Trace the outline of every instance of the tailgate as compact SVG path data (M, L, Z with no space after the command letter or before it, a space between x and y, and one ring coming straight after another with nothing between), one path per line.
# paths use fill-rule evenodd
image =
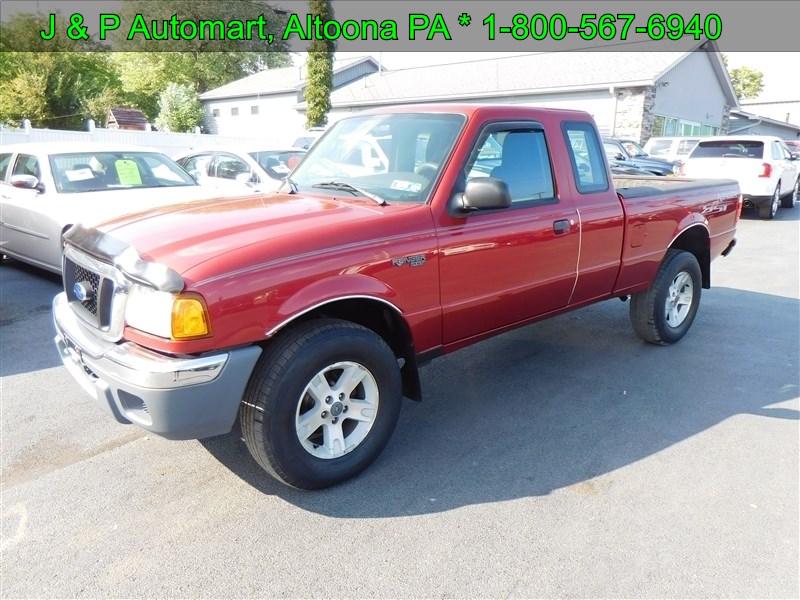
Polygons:
M684 164L683 172L687 177L718 178L734 179L740 182L757 179L763 170L763 164L761 158L740 158L723 156L716 158L700 158L690 159Z

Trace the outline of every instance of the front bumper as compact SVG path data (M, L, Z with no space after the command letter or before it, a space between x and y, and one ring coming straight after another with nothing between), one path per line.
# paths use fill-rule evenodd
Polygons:
M56 330L55 342L63 362L69 372L100 408L114 416L122 424L135 424L146 430L169 439L197 439L227 433L233 426L244 389L261 351L259 346L248 346L200 357L173 357L152 351L131 342L115 343L102 339L77 317L70 307L65 293L60 293L53 300L53 317Z

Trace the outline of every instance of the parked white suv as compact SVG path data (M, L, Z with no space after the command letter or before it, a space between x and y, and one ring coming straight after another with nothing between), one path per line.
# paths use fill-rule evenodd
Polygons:
M797 203L800 186L800 160L794 157L780 138L771 136L719 136L701 140L686 160L682 170L684 176L700 178L724 178L738 180L745 206L757 208L760 218L771 219L776 215L779 205L790 209Z
M644 151L651 156L665 159L671 161L678 161L683 162L700 141L701 137L651 137L644 146Z

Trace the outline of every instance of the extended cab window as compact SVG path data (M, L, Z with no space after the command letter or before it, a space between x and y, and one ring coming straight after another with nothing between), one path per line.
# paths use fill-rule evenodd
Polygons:
M533 201L555 201L555 191L547 144L542 130L537 128L524 128L513 126L490 126L479 138L478 144L474 147L464 171L466 179L489 176L506 181L513 204Z
M570 155L574 180L579 193L589 193L609 190L609 185L606 168L599 141L594 128L589 123L575 122L567 122L562 125Z

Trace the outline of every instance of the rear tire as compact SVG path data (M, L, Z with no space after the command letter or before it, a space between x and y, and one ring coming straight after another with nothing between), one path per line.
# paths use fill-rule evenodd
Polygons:
M666 345L679 341L688 331L696 315L699 306L702 284L702 277L699 264L694 255L686 251L669 249L648 291L632 295L630 305L630 318L634 330L639 337L648 343Z
M778 183L772 196L768 204L763 205L759 207L759 217L763 219L769 220L774 218L781 203L780 194L780 183Z
M305 323L277 337L258 361L244 394L240 412L240 420L244 441L256 461L270 474L288 485L302 489L321 489L337 484L358 474L376 459L390 439L398 419L402 397L400 372L396 357L384 340L371 330L347 321L324 319Z
M800 200L800 176L799 176L795 183L792 193L782 199L781 204L782 208L793 208Z

